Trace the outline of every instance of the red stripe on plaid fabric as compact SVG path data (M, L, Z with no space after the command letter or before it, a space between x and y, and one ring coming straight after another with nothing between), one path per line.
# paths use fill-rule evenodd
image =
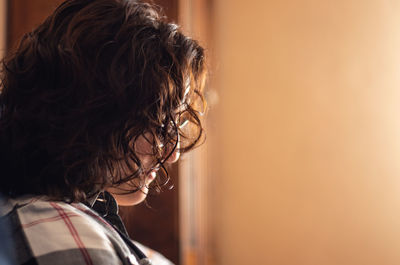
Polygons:
M96 214L91 211L87 209L85 209L81 207L76 204L72 204L73 207L83 212L96 219L100 221L104 224L110 228L113 228L111 229L115 230L115 228L102 218Z
M93 263L88 252L79 236L79 235L66 212L57 204L53 202L50 202L50 205L55 209L56 209L60 216L64 221L69 230L77 245L82 254L87 265L93 265Z
M47 218L40 219L26 224L22 224L20 225L24 228L28 228L41 223L57 221L61 219L62 217L60 215L56 216ZM72 213L67 213L65 214L69 217L76 217L80 215L73 213Z

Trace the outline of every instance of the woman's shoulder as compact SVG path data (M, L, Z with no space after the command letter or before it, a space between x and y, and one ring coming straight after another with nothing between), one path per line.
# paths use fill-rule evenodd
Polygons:
M17 251L22 250L29 253L23 253L23 256L29 257L37 260L39 264L123 264L120 251L117 252L111 229L107 229L106 222L82 203L73 204L60 201L53 201L43 197L33 197L7 201L13 209L6 215L8 216L15 235L12 236L15 241Z

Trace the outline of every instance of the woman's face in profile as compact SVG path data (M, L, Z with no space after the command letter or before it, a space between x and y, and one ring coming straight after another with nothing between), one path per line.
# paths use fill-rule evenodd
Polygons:
M146 134L139 136L135 143L135 151L143 166L144 172L149 172L148 174L134 179L127 183L120 184L119 186L107 189L114 197L119 205L124 206L128 206L137 204L143 201L146 197L148 192L148 188L151 182L155 180L157 173L159 169L156 165L156 168L154 162L155 161L153 151L152 137L150 133L146 133ZM180 156L179 149L179 139L178 141L177 147L174 151L168 158L165 162L170 164L177 162ZM138 191L132 193L124 194L127 190L131 190L132 186L137 187L143 187ZM166 149L166 154L170 154L170 150Z

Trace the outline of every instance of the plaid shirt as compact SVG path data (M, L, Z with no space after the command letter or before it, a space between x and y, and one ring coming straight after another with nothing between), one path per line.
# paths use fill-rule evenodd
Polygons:
M45 197L31 197L17 200L8 200L0 209L0 216L4 215L12 229L8 229L9 234L2 236L4 240L7 236L13 241L16 252L16 264L33 265L55 265L59 264L68 265L133 265L139 265L137 258L115 229L95 212L80 202L71 204L46 200ZM171 265L172 263L159 254L135 242L138 247L151 259L153 265Z

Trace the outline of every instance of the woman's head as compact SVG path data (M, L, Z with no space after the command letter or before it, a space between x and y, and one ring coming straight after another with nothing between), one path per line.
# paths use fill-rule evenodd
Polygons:
M204 51L197 42L183 35L174 24L167 23L151 5L136 1L118 0L68 0L59 6L51 16L35 30L25 35L16 51L4 60L2 76L0 131L0 163L1 171L0 190L13 196L25 194L43 194L62 199L82 200L90 193L125 183L129 184L127 191L141 190L145 184L143 176L148 176L152 171L164 168L164 163L171 160L170 156L190 150L201 138L203 131L199 117L203 107L202 89L204 85L205 73ZM146 143L145 155L140 146Z

